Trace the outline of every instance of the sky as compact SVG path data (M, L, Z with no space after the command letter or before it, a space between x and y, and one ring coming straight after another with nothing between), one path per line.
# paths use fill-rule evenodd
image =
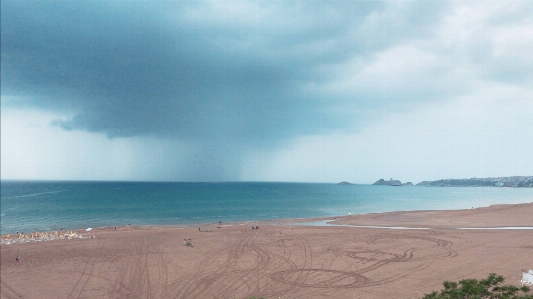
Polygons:
M78 180L340 182L367 183L390 178L417 183L424 180L525 175L533 174L533 1L116 1L1 1L1 179Z

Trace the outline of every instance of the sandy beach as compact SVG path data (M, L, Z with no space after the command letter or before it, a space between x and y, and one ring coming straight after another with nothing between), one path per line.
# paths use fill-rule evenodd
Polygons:
M317 226L293 225L295 221L209 224L194 228L174 227L148 227L126 226L94 229L95 238L19 243L1 246L1 298L251 298L418 298L431 291L441 289L443 280L459 280L465 278L485 278L491 271L504 276L507 284L520 285L521 270L533 269L533 230L515 228L533 226L533 203L514 205L501 205L467 210L398 212L327 218L335 225ZM296 222L312 222L320 219L300 220ZM403 229L375 228L397 226ZM189 240L192 246L184 246L184 242ZM20 256L21 262L15 262L15 256ZM251 229L257 224L260 229Z

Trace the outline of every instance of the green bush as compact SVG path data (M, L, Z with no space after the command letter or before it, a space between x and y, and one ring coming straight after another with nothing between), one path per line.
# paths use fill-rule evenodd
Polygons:
M439 292L434 291L430 294L426 294L422 299L493 299L533 299L533 294L530 293L530 289L526 286L520 288L510 285L499 285L504 282L503 276L498 276L494 273L490 273L487 278L479 281L475 279L465 279L458 282L452 282L446 281L443 283L444 289Z

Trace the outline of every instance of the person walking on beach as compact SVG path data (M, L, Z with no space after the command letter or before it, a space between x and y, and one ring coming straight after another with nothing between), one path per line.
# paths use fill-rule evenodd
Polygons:
M20 258L17 254L16 258L16 262L20 262Z

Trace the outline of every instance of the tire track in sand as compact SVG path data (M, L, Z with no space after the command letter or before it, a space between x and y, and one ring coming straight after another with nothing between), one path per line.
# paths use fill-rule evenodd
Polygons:
M231 238L216 251L208 258L214 266L209 269L205 267L201 267L195 274L195 279L192 279L188 287L182 291L183 297L179 298L197 298L208 297L208 294L215 297L231 297L236 293L250 293L257 288L251 274L258 266L250 267L244 267L244 258L249 256L251 245L259 235L260 231L245 231L242 233L236 234L236 238ZM210 290L214 284L222 285L226 286L217 294L209 294ZM263 256L268 253L265 251L263 254L255 252L258 257ZM208 264L203 261L202 264Z
M5 282L5 279L1 279L0 282L0 298L14 299L25 298L22 294L21 294L14 288L10 285Z
M168 298L168 269L163 257L158 239L149 236L141 239L138 239L133 247L136 252L132 255L124 258L123 266L119 270L109 293L109 297L114 298L133 298L137 297L148 298Z
M84 264L84 268L78 280L72 289L67 298L69 299L74 298L80 298L89 280L91 279L95 264L97 263L97 258L88 258ZM95 251L101 251L104 247L104 240L101 239L97 239L97 245ZM95 255L98 256L98 254Z
M279 282L293 286L312 288L358 288L379 285L389 283L409 274L413 271L425 268L429 265L429 260L440 258L451 258L457 256L457 252L453 248L453 242L437 238L424 236L394 235L383 235L368 240L367 243L372 245L381 240L385 239L392 240L391 244L401 239L418 240L433 243L435 246L428 248L423 246L413 247L404 250L402 254L391 253L378 250L365 249L356 251L346 252L330 249L320 252L320 256L328 252L334 255L334 257L326 257L322 263L320 268L306 267L301 267L278 271L271 274L271 278ZM331 268L335 259L343 255L355 259L371 263L371 265L355 271L344 271ZM373 280L364 275L395 263L408 263L410 262L419 262L412 266L408 266L405 270L400 272L396 271L393 276L385 277L379 280ZM415 252L424 249L430 249L433 253L428 256L422 256L416 257Z

